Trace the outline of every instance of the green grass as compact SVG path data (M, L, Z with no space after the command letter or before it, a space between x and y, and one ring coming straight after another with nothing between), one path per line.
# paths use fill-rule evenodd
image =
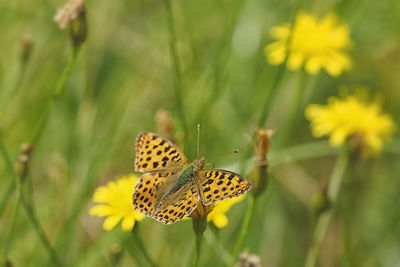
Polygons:
M153 117L160 108L173 113L178 138L187 135L180 143L190 161L196 157L196 124L201 123L200 152L218 167L240 172L246 178L254 163L252 137L265 107L266 127L278 129L272 143L270 184L267 191L259 197L241 249L260 256L263 266L304 266L317 220L312 214L310 193L328 181L332 174L339 151L330 147L327 141L313 138L303 114L304 104L294 121L288 125L286 119L293 108L293 97L301 73L284 70L273 87L280 68L267 64L262 51L271 40L268 31L272 26L292 20L298 1L257 0L207 1L172 1L171 25L164 1L87 1L88 36L81 48L66 80L61 94L51 103L54 92L72 53L68 31L60 31L52 19L61 1L18 0L0 2L0 138L12 163L0 158L0 250L2 262L6 243L10 239L7 257L15 266L48 266L59 260L63 266L149 266L132 233L123 233L119 226L109 233L101 229L102 220L88 215L94 189L119 175L134 172L134 140L139 132L157 130ZM400 260L400 213L398 207L400 203L400 145L397 133L379 158L351 161L337 205L320 248L319 266L395 266ZM384 110L400 125L400 37L398 27L400 23L400 3L395 0L377 1L354 0L350 1L302 1L302 9L320 14L334 10L351 27L353 69L337 78L330 77L323 71L317 76L308 77L304 103L326 103L327 97L337 95L340 86L353 88L363 85L384 98ZM190 219L167 227L149 218L140 223L137 232L151 258L160 266L191 266L195 247L195 236ZM228 266L235 258L231 257L249 204L246 200L232 207L228 214L229 226L218 230L209 225L203 238L199 266ZM28 175L21 182L21 193L26 202L19 209L13 222L17 194L12 170L20 154L20 144L34 141L35 147L30 158ZM34 41L31 55L25 63L20 60L20 40L28 35ZM171 56L170 41L176 50L176 56ZM238 148L239 154L223 155ZM121 253L114 253L119 245ZM171 40L171 29L176 35Z

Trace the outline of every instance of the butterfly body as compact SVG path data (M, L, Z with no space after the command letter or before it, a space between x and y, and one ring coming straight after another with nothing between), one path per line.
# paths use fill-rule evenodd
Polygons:
M136 147L135 170L145 172L141 177L135 187L133 195L133 207L138 211L166 224L174 223L189 215L197 206L200 200L205 206L221 200L242 195L250 189L251 185L243 178L239 175L229 171L214 169L203 169L205 164L205 158L201 157L190 164L178 147L168 140L156 134L146 132L138 135L136 142Z

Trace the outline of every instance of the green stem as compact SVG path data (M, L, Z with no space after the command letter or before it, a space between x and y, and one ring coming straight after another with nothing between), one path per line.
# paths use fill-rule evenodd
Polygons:
M269 89L266 94L265 102L264 103L262 107L263 107L257 124L261 127L265 124L269 113L272 106L272 102L275 98L276 94L278 90L277 90L280 86L282 79L283 79L286 67L286 60L285 58L285 62L279 66L279 68Z
M172 8L171 4L171 0L164 0L167 12L167 22L169 30L169 45L171 61L172 66L174 73L175 94L176 100L177 112L182 126L184 131L184 137L188 137L188 129L186 121L183 103L182 90L182 83L180 62L177 50L176 31L174 25Z
M10 231L9 232L9 236L6 241L3 253L4 258L7 259L9 247L13 237L16 220L18 213L20 204L22 203L37 234L42 243L47 250L51 258L54 265L61 266L60 262L57 257L55 252L47 238L34 212L33 207L28 207L28 204L22 201L22 187L20 178L15 172L10 158L3 144L2 140L0 140L0 149L8 167L14 178L16 189L16 203L13 212ZM63 91L67 79L78 54L79 47L74 47L70 60L66 66L47 105L44 116L33 138L32 144L36 144L41 136L55 101Z
M293 102L287 118L285 124L284 128L280 136L277 140L275 147L279 148L285 145L289 139L292 133L296 126L296 124L300 114L302 114L302 106L304 97L304 93L307 85L308 77L303 69L302 71L299 72L299 79L298 84L292 98L293 98Z
M58 81L52 96L48 101L45 111L44 115L32 139L31 144L36 145L40 138L46 125L49 116L55 101L63 91L65 87L66 81L76 60L77 55L79 51L79 47L75 47L72 52L71 58L67 64L64 68L62 75ZM1 207L5 206L10 198L3 198L1 204L0 215L4 209ZM14 182L10 186L14 191L14 186L19 184ZM18 189L17 187L17 191L21 190L22 193L22 188Z
M146 259L148 262L150 266L155 267L158 265L153 261L148 253L142 240L139 235L139 232L136 225L133 231L133 236L135 241L138 246L139 249L141 253Z
M26 211L29 219L37 233L39 238L49 254L51 258L54 265L57 266L62 266L55 252L47 238L43 230L40 226L39 222L33 211L29 209L28 205L23 201L22 196L22 188L20 178L15 172L13 167L12 162L6 149L3 144L2 140L0 138L0 149L3 156L5 160L10 173L14 178L17 189L16 194L17 194L16 201L17 201L14 209L12 218L11 227L9 234L9 236L6 240L3 255L5 261L8 256L8 250L13 237L16 220L19 208L21 204Z
M14 190L15 185L15 181L13 180L9 185L0 203L0 219L5 209L6 205L12 194Z
M342 208L343 234L343 266L347 267L352 266L351 251L351 246L350 225L350 208L351 208L350 204L350 200L345 200L344 206L345 206L343 210ZM346 199L349 196L345 196ZM346 194L348 193L347 191Z
M352 264L351 241L351 233L350 228L352 205L352 184L353 180L352 179L353 175L352 171L355 163L351 158L352 161L348 168L348 175L347 175L343 185L342 203L341 208L342 218L343 240L342 238L343 244L343 266L347 267L355 265Z
M93 147L97 148L90 155L90 160L88 164L88 169L84 175L85 179L79 190L76 194L77 195L73 204L71 205L72 209L69 213L69 215L65 222L59 231L59 235L56 242L56 248L62 245L67 246L67 244L72 235L73 231L76 230L76 225L79 221L78 218L83 209L86 207L88 200L89 200L97 182L98 177L98 168L103 164L105 159L108 155L117 135L121 129L121 120L125 117L131 96L132 91L129 91L127 95L121 98L123 99L118 108L113 115L113 119L107 127L107 128L112 130L107 131L108 137L103 139L103 144L101 147L95 146L96 142L92 142L88 147Z
M218 254L218 256L223 263L227 266L231 263L232 259L230 252L226 250L226 245L222 244L217 235L214 231L208 231L204 233L204 235L205 239L210 247L212 248L214 252L213 255ZM213 258L211 257L210 257L208 258Z
M76 60L79 51L79 47L74 47L69 61L65 67L61 76L57 83L52 96L49 100L46 107L45 113L33 138L32 141L33 144L36 144L40 138L46 125L48 119L51 111L55 102L64 90L67 79L69 75Z
M13 238L15 226L21 200L22 191L21 182L17 174L15 173L12 162L6 149L1 138L0 139L0 149L7 166L7 167L12 175L16 185L16 201L12 216L11 217L11 225L10 229L9 234L4 245L3 258L6 262L8 255L9 248Z
M267 120L268 115L272 106L272 102L275 98L275 97L285 73L287 61L290 55L290 50L289 48L291 43L293 30L291 31L288 39L286 45L288 53L286 54L283 63L279 67L272 84L267 92L266 98L261 113L260 117L258 121L258 126L263 127ZM297 15L299 11L302 4L302 0L298 0L297 3L294 14L291 21L291 29L293 29L295 25Z
M333 208L337 201L338 195L342 182L344 176L348 165L349 159L347 149L343 148L340 154L335 167L332 174L328 187L328 198L332 205L330 209L318 217L315 229L314 230L312 243L310 247L306 258L305 267L315 267L319 253L320 246L324 237L328 227L334 211Z
M199 266L199 262L201 251L201 246L203 237L203 233L196 233L196 247L194 256L193 261L193 266L195 267Z
M242 250L245 239L247 235L250 224L255 213L256 203L258 198L257 198L251 194L249 194L248 208L246 213L237 239L233 250L231 266L233 266L235 263L241 250Z
M193 228L195 235L195 251L193 259L193 266L196 267L200 264L199 263L201 252L201 247L203 236L204 233L207 228L207 218L205 217L199 216L194 218L193 218L192 222L193 224Z
M49 255L54 266L62 266L61 262L58 257L55 251L45 233L45 232L41 226L34 209L33 206L29 206L26 202L22 200L22 205L27 214L29 219L31 222L35 231L41 242L47 251Z
M275 98L279 88L281 84L285 73L287 61L290 55L290 49L287 49L288 53L286 54L283 62L280 66L269 89L267 92L264 104L263 104L261 112L257 124L258 127L264 127L264 126L268 120L268 116L272 107L272 103ZM294 14L291 21L291 29L293 29L295 25L297 15L302 5L302 0L298 0L296 5ZM253 142L250 145L243 154L243 163L246 159L250 158L253 150ZM291 43L293 30L291 31L286 44L286 47L289 48ZM240 168L243 173L245 170L245 165L242 163ZM256 132L253 133L253 139L256 135Z
M26 61L22 61L21 64L20 68L18 72L16 82L11 91L7 97L4 98L9 100L4 103L4 107L3 104L4 101L1 101L1 105L2 113L6 112L8 110L8 106L12 101L15 96L18 92L20 88L25 76L27 63ZM3 128L3 125L1 125L1 128ZM3 123L3 122L4 121L0 122Z

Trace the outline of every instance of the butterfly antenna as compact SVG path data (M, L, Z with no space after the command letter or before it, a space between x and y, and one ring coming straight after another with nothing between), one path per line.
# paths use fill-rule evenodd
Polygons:
M200 151L199 149L200 139L199 141L200 137L200 124L197 124L197 158L199 158Z
M229 152L222 153L218 155L214 155L210 157L208 157L208 160L216 158L219 158L223 156L232 155L232 153L234 154L239 153L239 150L237 149L234 150Z

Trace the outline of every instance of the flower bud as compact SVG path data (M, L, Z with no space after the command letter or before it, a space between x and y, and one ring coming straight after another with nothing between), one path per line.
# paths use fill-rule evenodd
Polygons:
M328 184L326 183L322 185L318 191L313 194L311 201L311 206L314 213L318 218L320 215L331 207L331 203L328 197L327 191L328 189Z
M57 13L54 17L54 20L58 25L60 29L64 29L69 28L70 32L70 35L72 43L75 48L79 47L85 40L87 36L87 31L86 8L83 0L69 0L65 5L58 9Z
M21 154L18 159L17 163L16 164L16 171L19 177L24 178L26 175L28 171L29 157L29 156L25 154Z
M110 255L110 259L113 264L117 264L121 259L122 253L122 249L120 244L116 243L114 243L111 247Z
M257 142L255 148L257 159L256 163L251 173L250 177L251 183L253 187L252 193L257 196L263 192L264 192L268 184L268 170L269 172L268 164L267 155L270 149L271 144L270 137L274 134L275 130L259 129L257 132Z
M21 143L20 150L21 154L25 154L29 156L34 148L34 147L32 143L23 143L22 145Z
M214 204L209 205L205 205L200 201L197 207L192 213L190 216L193 220L193 228L196 234L201 234L206 230L207 226L207 215L213 210Z
M31 54L31 53L33 46L33 42L32 38L28 36L25 36L21 39L20 44L20 50L21 60L23 63L27 62Z
M166 137L170 140L175 143L174 130L174 121L171 115L167 110L161 109L156 112L155 117L155 121L158 132L162 135Z
M262 266L260 257L254 254L249 254L249 253L245 251L246 252L241 253L239 257L239 261L236 263L235 267L260 267Z

